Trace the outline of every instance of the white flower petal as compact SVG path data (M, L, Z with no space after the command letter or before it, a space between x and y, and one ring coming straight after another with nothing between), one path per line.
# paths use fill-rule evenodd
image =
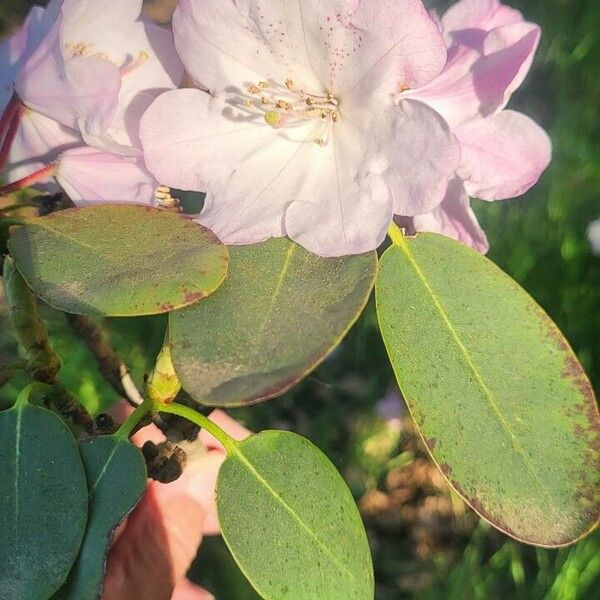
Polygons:
M7 181L16 181L44 167L57 158L60 154L68 149L81 145L81 138L76 132L65 127L56 121L34 111L24 109L15 138L11 146L6 177Z
M237 85L241 89L260 81L274 81L282 84L289 77L302 85L318 90L319 84L312 71L307 57L301 18L302 7L300 1L268 0L218 0L181 0L173 18L176 45L186 69L192 78L216 94Z
M381 116L379 127L387 130L387 137L382 133L384 149L390 162L386 178L392 190L395 214L406 216L427 213L437 206L444 198L448 184L460 162L460 146L441 116L423 103L411 100L401 100L397 106Z
M204 191L209 182L215 182L237 170L245 169L246 161L266 149L265 162L253 175L267 178L270 171L270 155L276 156L281 148L277 146L269 147L281 141L283 146L289 145L292 152L297 147L289 142L287 130L274 130L258 115L245 109L230 105L202 91L194 89L182 89L168 92L159 96L144 115L141 125L141 136L146 162L150 170L162 183L179 189Z

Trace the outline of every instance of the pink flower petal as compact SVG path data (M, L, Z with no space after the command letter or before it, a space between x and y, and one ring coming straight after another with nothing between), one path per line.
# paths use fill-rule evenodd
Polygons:
M455 132L460 141L462 150L462 164L457 174L464 179L467 192L470 196L490 200L497 200L515 197L524 193L535 184L551 160L552 144L546 132L530 118L515 111L505 110L489 118L475 120L462 126Z
M3 112L14 91L14 82L21 69L51 30L60 13L60 3L55 0L46 8L35 6L31 8L22 26L12 35L4 39L0 44L0 111Z
M498 0L461 0L449 8L442 18L442 25L447 38L447 42L450 46L455 40L469 30L482 30L487 32L499 27L524 21L521 12L504 5Z
M482 114L489 114L506 107L512 95L521 85L529 72L541 38L541 28L535 24L527 23L518 23L493 30L486 36L483 47L485 58L475 65L473 75L476 89L482 105Z
M216 95L235 86L241 90L260 81L274 81L283 84L288 77L306 86L318 89L319 83L311 71L301 28L301 7L299 3L268 2L263 0L219 0L181 0L173 18L176 47L189 75Z
M84 147L66 151L59 157L56 179L73 202L80 206L92 203L135 203L149 205L154 203L154 193L159 184L136 159L110 154L88 147Z
M166 93L158 98L142 119L141 136L146 162L150 170L161 183L181 189L207 191L204 209L200 217L200 222L211 229L226 243L239 244L258 242L273 236L284 236L283 215L292 193L296 197L302 195L302 176L308 169L307 154L320 150L308 137L315 125L310 123L288 134L286 130L274 130L260 117L243 108L232 106L199 90L185 89ZM289 135L300 136L298 143L290 143ZM311 143L302 143L305 137Z
M412 221L416 232L426 232L439 233L460 241L465 244L484 254L489 250L489 244L487 238L478 221L470 205L469 198L460 179L455 178L449 183L446 196L441 204L428 214L415 216Z
M414 92L408 92L401 96L414 98L426 103L442 115L452 127L480 115L489 115L505 107L514 91L520 86L529 71L540 40L541 30L537 25L526 23L518 23L493 30L480 40L480 49L458 45L451 47L448 63L442 74L427 86Z
M110 138L119 144L139 147L139 119L145 110L160 92L178 87L183 78L183 67L175 51L172 32L168 29L140 19L142 0L130 0L123 2L100 3L95 0L66 0L63 9L64 16L62 35L62 43L67 53L76 49L88 56L102 56L120 69L122 80L117 110L108 130ZM94 140L93 146L111 151L110 143L103 147L100 140Z
M77 57L65 60L60 45L61 21L60 19L18 75L15 84L16 91L22 100L28 107L56 120L70 128L99 133L105 130L111 122L115 112L121 83L121 76L117 68L107 60L101 58Z
M228 175L238 167L242 167L244 160L261 151L271 142L275 143L277 139L272 128L267 125L259 115L251 115L247 110L231 106L197 89L182 89L168 92L160 95L143 116L141 124L141 138L147 166L161 183L180 189L204 191L208 182Z
M76 132L37 112L25 109L23 112L17 133L11 147L6 177L7 181L16 181L42 168L58 158L61 153L81 145L81 139Z
M384 93L388 95L396 91L397 85L419 87L432 80L443 68L446 56L444 45L436 22L432 19L420 0L379 0L375 2L332 0L306 0L297 4L303 6L299 12L301 29L311 65L324 88L345 97L350 96L366 79L377 80L385 85Z
M318 164L319 168L311 171L311 184L315 193L299 195L300 199L292 203L286 212L285 225L287 235L310 251L321 256L332 257L359 254L372 250L380 245L384 239L392 218L393 209L389 192L381 176L373 174L367 176L361 181L354 181L344 173L344 152L348 151L348 147L339 149L332 148L325 159ZM343 176L338 179L339 170Z

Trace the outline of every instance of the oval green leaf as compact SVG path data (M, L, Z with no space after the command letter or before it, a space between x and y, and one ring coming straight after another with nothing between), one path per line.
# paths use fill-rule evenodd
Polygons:
M105 574L106 557L114 530L137 504L146 489L146 465L141 451L126 440L111 436L103 436L87 440L80 445L80 450L87 477L90 503L89 518L80 553L69 576L67 584L58 594L58 598L66 600L96 600L100 595Z
M487 259L449 238L428 234L405 240L390 248L382 259L376 288L377 308L382 334L401 390L431 454L450 483L479 514L508 535L531 544L552 547L567 545L584 536L597 524L600 513L600 417L592 389L576 357L554 323L523 289Z
M238 444L220 469L217 485L217 508L222 534L234 558L242 571L261 596L268 600L287 598L298 600L372 599L374 594L373 568L365 531L355 503L343 479L325 455L307 440L293 433L269 431L251 437Z
M20 403L14 407L0 414L0 496L2 507L0 514L0 598L30 600L48 599L63 584L77 556L85 530L88 506L85 474L75 439L60 418L46 409Z
M33 291L48 304L65 312L95 316L135 316L165 313L194 303L211 293L222 284L227 272L228 252L213 233L193 221L164 210L132 205L97 205L63 211L29 221L25 226L14 228L9 241L9 248L19 270Z
M372 289L377 270L377 258L375 253L337 258L323 258L312 254L284 237L249 246L230 247L231 261L227 281L213 296L189 308L172 313L169 318L170 340L174 365L185 390L199 402L210 405L238 406L272 398L285 392L315 369L340 342L363 310Z

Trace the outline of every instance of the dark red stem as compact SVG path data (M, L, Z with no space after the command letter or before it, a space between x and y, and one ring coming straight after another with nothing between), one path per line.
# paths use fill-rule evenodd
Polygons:
M45 180L51 177L55 174L57 167L55 164L51 164L21 179L0 188L0 195L6 195L25 188Z

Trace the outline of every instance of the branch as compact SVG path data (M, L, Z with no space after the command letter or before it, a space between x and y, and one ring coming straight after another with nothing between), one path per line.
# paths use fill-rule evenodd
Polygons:
M86 344L96 361L102 375L119 395L124 398L134 407L141 405L144 399L134 382L126 366L109 344L106 336L100 326L87 316L67 314L67 319L74 330Z
M91 434L95 432L95 422L91 415L77 402L60 382L58 376L61 365L60 360L49 343L47 329L44 322L39 318L37 307L36 298L19 273L10 257L6 257L4 263L3 280L7 303L16 338L25 351L25 368L34 381L47 384L53 387L48 396L55 407L61 414L83 428L86 432Z

